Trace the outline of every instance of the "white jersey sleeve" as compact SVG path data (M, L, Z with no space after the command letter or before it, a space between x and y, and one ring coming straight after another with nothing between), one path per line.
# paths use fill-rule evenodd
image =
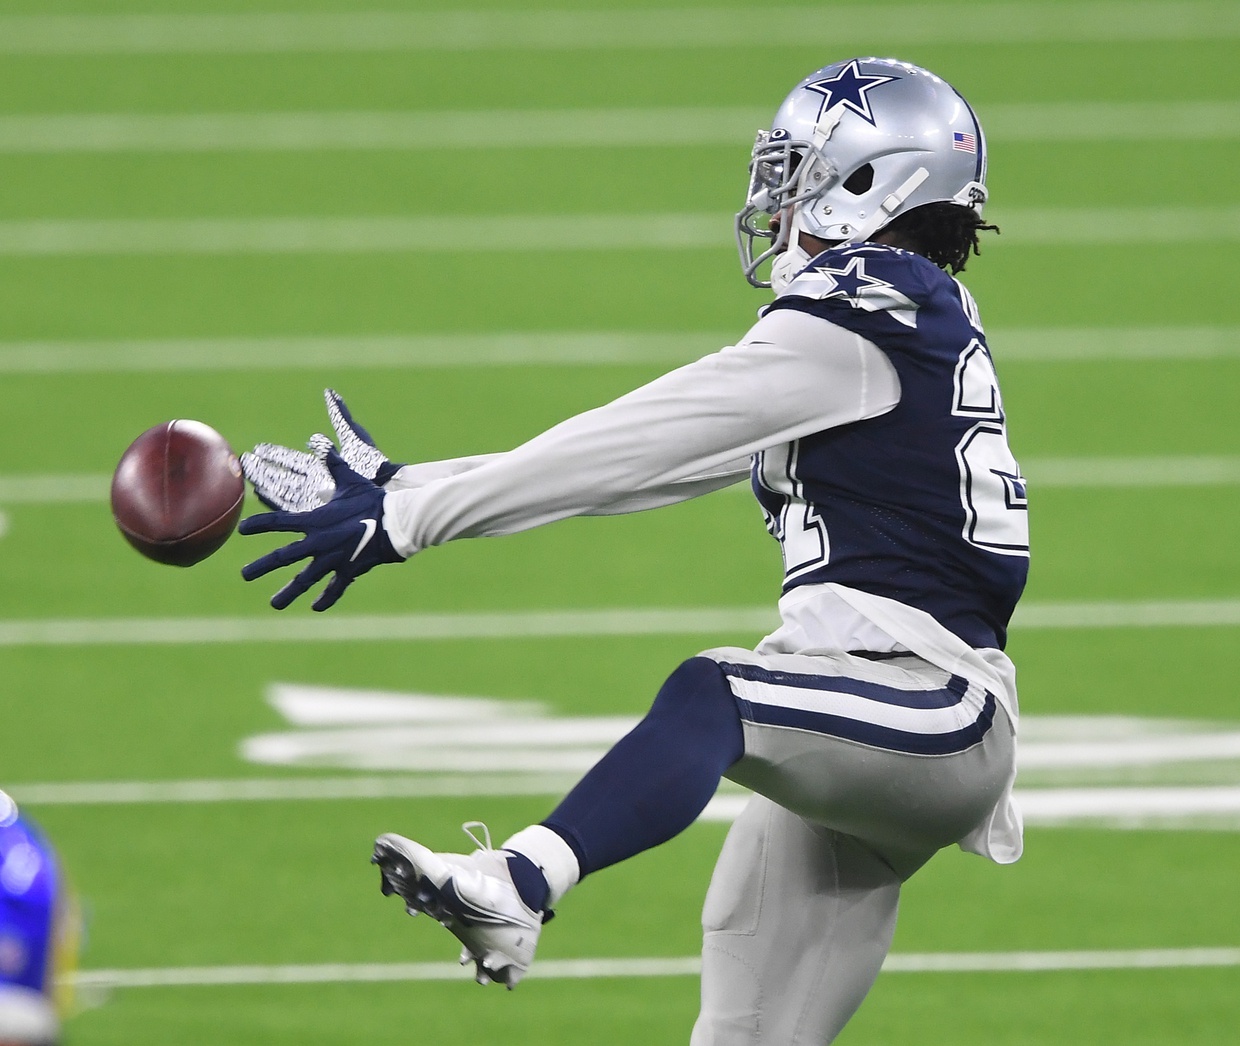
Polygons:
M408 489L391 490L386 494L384 524L396 550L404 556L458 538L512 534L570 516L634 511L673 503L731 483L747 475L750 454L812 433L872 417L890 410L899 400L899 379L891 362L874 343L814 315L781 309L760 319L740 342L669 373L608 404L566 420L507 453L445 463L447 474Z
M417 489L431 482L464 473L503 456L502 453L492 453L435 461L403 465L384 486L385 491Z
M702 495L735 483L748 476L750 463L749 458L739 458L735 461L727 463L714 474L695 476L670 484L663 488L634 493L608 505L586 509L581 513L588 515L618 514L659 507ZM479 455L403 466L383 487L387 491L416 489L436 480L465 473L504 456L500 453Z

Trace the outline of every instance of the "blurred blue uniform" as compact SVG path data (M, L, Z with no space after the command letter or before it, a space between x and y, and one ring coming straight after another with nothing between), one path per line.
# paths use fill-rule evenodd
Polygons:
M76 952L77 937L75 905L52 846L36 826L20 813L8 795L0 790L0 1043L42 1044L57 1041L58 1011L63 1000L64 982Z

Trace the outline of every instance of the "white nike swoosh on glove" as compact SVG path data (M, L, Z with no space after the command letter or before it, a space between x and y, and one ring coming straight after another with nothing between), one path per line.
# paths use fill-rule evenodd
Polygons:
M354 562L375 534L377 527L377 521L371 518L367 518L360 521L364 529L364 532L348 562Z

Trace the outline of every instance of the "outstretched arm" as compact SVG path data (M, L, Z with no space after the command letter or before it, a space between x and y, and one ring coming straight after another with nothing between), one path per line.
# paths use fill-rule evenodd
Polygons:
M394 547L403 555L459 538L513 533L574 515L620 512L674 502L677 489L697 494L740 478L739 463L753 453L811 433L884 413L899 401L899 383L893 366L875 345L852 333L804 312L778 311L761 319L741 342L672 372L608 404L565 421L510 452L486 460L468 471L387 494L385 524Z
M748 478L750 462L748 457L741 457L724 465L713 473L694 476L653 489L623 497L607 505L584 511L586 515L618 514L645 510L673 504L717 490ZM497 453L414 464L403 466L385 486L386 491L412 490L442 479L458 476L505 457L504 453Z
M899 381L893 366L874 344L814 316L781 310L762 319L740 343L670 373L602 407L567 420L508 453L439 464L446 474L429 480L430 465L411 468L403 482L427 481L405 488L395 476L388 491L353 468L334 448L315 447L335 490L328 503L308 511L278 511L244 520L241 533L302 532L306 537L250 563L243 572L248 581L308 557L312 561L271 600L280 610L329 573L335 575L313 606L318 611L333 605L353 579L380 563L402 560L425 548L458 538L513 533L574 515L626 512L671 503L736 481L750 454L817 431L885 413L899 401ZM360 429L345 415L351 432Z

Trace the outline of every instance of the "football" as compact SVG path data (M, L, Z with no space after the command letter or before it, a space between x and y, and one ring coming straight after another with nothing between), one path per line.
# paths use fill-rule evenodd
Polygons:
M111 483L111 502L114 520L126 540L144 556L161 563L185 567L202 561L220 548L236 528L244 500L244 483L239 460L224 437L207 425L193 420L172 420L153 427L138 436L121 457Z

